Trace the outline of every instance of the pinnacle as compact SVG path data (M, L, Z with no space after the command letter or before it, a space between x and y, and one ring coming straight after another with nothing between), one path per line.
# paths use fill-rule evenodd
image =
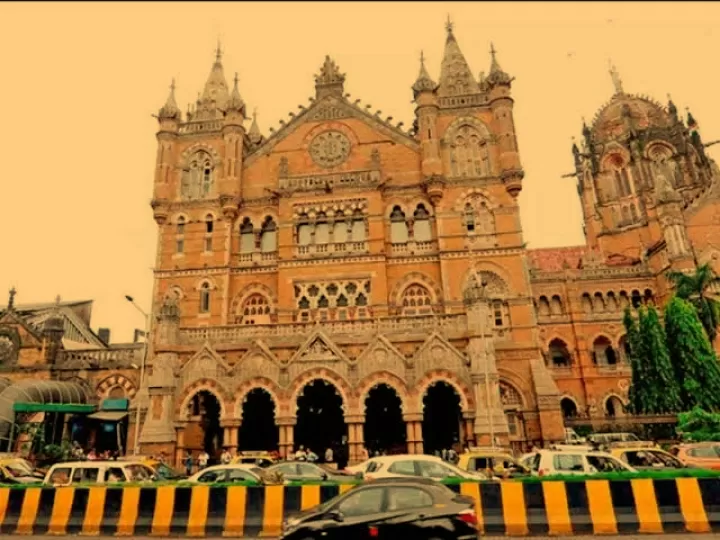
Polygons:
M159 112L158 117L162 119L179 119L181 115L181 112L177 104L175 96L175 79L173 78L170 86L170 90L169 94L165 103Z
M438 92L440 96L455 96L473 94L479 93L479 88L465 58L453 33L453 25L449 18L446 27L448 33L441 65L441 69Z

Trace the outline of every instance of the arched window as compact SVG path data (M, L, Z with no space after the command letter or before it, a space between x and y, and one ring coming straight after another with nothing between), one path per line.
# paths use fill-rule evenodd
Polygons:
M205 227L204 252L212 252L212 235L214 227L214 220L212 215L208 214L205 219Z
M413 284L406 288L401 298L402 314L406 316L410 316L427 315L432 313L432 303L431 296L427 288L418 284Z
M642 304L642 297L639 290L633 290L631 294L631 299L632 305L635 309L636 308L640 307Z
M186 220L183 216L179 216L177 220L176 227L176 253L184 253L184 236L185 230Z
M245 217L242 222L240 228L240 253L251 253L255 251L255 242L254 227L249 217Z
M458 129L452 144L450 153L451 169L453 176L466 177L479 177L488 175L489 165L489 159L488 146L486 141L474 127L468 125L464 125Z
M181 185L181 196L185 199L198 199L207 198L211 195L213 190L214 174L214 168L211 156L206 151L198 151L191 156L188 167L183 173Z
M619 296L619 306L621 310L623 310L630 305L630 301L628 295L626 291L620 291Z
M353 242L360 242L366 240L366 229L364 217L361 210L355 210L352 217L351 225L351 238ZM338 242L337 238L335 241Z
M489 208L485 199L479 196L474 196L466 202L463 212L463 219L465 227L468 233L472 235L491 235L495 234L495 220L493 212Z
M593 310L596 312L603 312L605 309L605 303L602 294L598 292L594 294L593 301Z
M297 241L298 245L304 246L312 244L312 229L307 214L302 214L299 218L299 223L297 227Z
M247 298L243 303L241 308L241 312L238 323L248 325L254 325L271 324L271 311L269 303L267 299L264 295L258 293L254 293Z
M261 228L261 236L260 240L262 252L273 252L277 251L277 226L271 216L267 216L264 221Z
M553 295L550 302L550 311L552 315L562 315L564 312L563 304L561 299L559 295Z
M540 296L538 303L538 316L546 316L550 315L550 305L548 300L546 296Z
M609 291L606 297L607 302L606 303L608 311L617 311L619 306L617 299L614 293L615 292Z
M340 244L347 242L349 238L348 233L348 225L353 226L354 222L349 223L343 220L338 220L334 222L333 231L333 243Z
M561 398L561 408L564 419L569 419L574 418L578 416L578 411L576 403L572 399L568 398Z
M464 216L464 224L466 228L467 232L471 233L475 231L475 212L471 204L469 202L465 204L463 216Z
M397 244L403 244L408 242L409 238L409 232L405 214L399 206L395 206L390 215L391 228L390 231L391 242Z
M429 214L423 204L418 204L413 216L414 220L414 225L413 229L414 239L419 242L426 242L432 240L432 234Z
M619 351L620 361L625 363L629 363L631 355L630 348L626 335L620 337L618 343L619 347Z
M207 282L203 282L200 288L200 298L199 313L210 313L210 307L211 297L210 299L211 291L210 284Z
M609 339L603 336L600 336L594 341L592 355L594 363L599 366L617 365L617 359L616 354Z
M583 293L581 300L582 307L584 313L588 314L592 313L593 309L593 303L589 293Z
M518 391L512 386L504 382L499 382L498 387L500 396L500 400L507 420L510 436L515 436L521 434L521 421L518 414L522 408L523 404L522 398Z
M556 338L551 341L548 348L548 351L552 367L560 368L571 367L571 356L568 350L566 343L560 339Z

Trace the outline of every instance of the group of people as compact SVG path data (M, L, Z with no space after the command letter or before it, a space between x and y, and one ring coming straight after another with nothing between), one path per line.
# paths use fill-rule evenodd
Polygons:
M72 458L79 461L84 460L94 461L101 460L117 460L120 455L118 450L107 450L99 452L95 448L91 448L86 455L85 451L78 441L74 441L72 445L71 454Z
M343 436L341 441L334 445L327 447L321 458L312 449L307 448L303 445L298 445L296 452L288 457L296 461L319 462L327 464L336 464L338 471L347 467L349 462L349 451L347 437Z

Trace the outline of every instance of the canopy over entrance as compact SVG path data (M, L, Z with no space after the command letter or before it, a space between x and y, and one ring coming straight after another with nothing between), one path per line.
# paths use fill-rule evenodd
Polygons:
M24 380L10 384L6 379L0 379L0 441L9 439L11 427L15 422L15 413L20 411L29 412L39 412L46 409L42 406L53 405L46 408L55 412L78 412L78 405L88 407L87 403L88 399L84 389L79 384L70 382L54 381ZM73 405L66 411L62 411L61 405Z

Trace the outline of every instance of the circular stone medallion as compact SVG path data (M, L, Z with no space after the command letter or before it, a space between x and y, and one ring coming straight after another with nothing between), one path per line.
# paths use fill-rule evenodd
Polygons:
M328 168L339 165L346 161L350 152L351 144L348 138L342 133L338 131L325 131L316 136L311 142L309 146L309 152L314 162L321 167Z

